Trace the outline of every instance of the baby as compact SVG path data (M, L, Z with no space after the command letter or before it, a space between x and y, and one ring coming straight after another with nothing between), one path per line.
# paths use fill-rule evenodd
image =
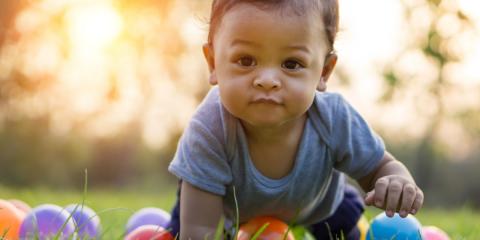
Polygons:
M171 227L173 234L179 233L180 239L199 239L212 238L221 218L243 223L256 216L273 216L291 224L300 224L308 227L317 240L343 236L347 239L359 239L356 223L364 210L363 203L384 209L389 217L397 212L403 217L417 212L423 203L423 194L406 168L386 151L382 140L369 127L360 115L340 95L325 92L327 81L335 66L337 59L333 46L338 26L338 0L213 0L208 41L203 50L210 72L209 83L214 86L200 105L180 139L176 154L168 169L181 180L177 204L173 209ZM347 184L345 174L355 179L367 193L365 199L352 187Z

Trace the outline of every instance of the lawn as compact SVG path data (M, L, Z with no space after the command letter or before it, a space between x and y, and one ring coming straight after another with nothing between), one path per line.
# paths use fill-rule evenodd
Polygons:
M171 187L159 186L158 190L154 192L143 190L134 190L134 189L118 191L106 190L89 190L85 196L85 204L95 210L99 215L101 219L103 228L103 239L122 239L128 219L135 211L145 207L159 207L169 212L175 200L175 189ZM420 212L416 216L423 225L434 225L446 231L452 239L480 239L480 212L467 207L458 209L433 209L425 208ZM41 188L29 189L18 189L8 188L0 186L0 199L19 199L24 201L33 207L47 203L55 204L63 207L69 204L82 202L84 198L84 193L80 191L55 191ZM369 208L365 214L368 219L371 219L379 213L377 209Z

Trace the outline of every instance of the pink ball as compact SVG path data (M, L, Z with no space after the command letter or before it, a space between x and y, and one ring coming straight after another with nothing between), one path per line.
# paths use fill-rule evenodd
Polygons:
M17 199L9 199L8 201L13 204L16 208L22 211L27 214L31 211L31 207L28 204L21 200Z
M155 225L144 225L134 229L133 231L126 235L124 240L174 240L174 238L171 234L171 233L164 229L163 227Z
M433 226L426 226L422 228L422 233L424 240L450 240L449 236L442 230L440 228Z

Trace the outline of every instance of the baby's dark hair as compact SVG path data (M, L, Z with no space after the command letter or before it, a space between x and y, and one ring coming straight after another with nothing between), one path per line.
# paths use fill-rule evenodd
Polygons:
M270 8L287 9L292 10L295 14L300 15L307 13L309 11L319 11L321 17L325 26L326 36L329 43L330 50L333 50L335 39L338 29L339 21L338 0L213 0L210 18L210 27L208 37L208 43L212 45L215 33L218 28L221 21L226 12L239 3L245 3L254 4L261 8Z

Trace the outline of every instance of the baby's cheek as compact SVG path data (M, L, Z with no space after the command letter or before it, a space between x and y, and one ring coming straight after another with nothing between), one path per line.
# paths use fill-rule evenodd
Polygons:
M309 109L313 102L314 96L307 95L303 94L300 94L290 101L291 107L302 113L307 111Z

